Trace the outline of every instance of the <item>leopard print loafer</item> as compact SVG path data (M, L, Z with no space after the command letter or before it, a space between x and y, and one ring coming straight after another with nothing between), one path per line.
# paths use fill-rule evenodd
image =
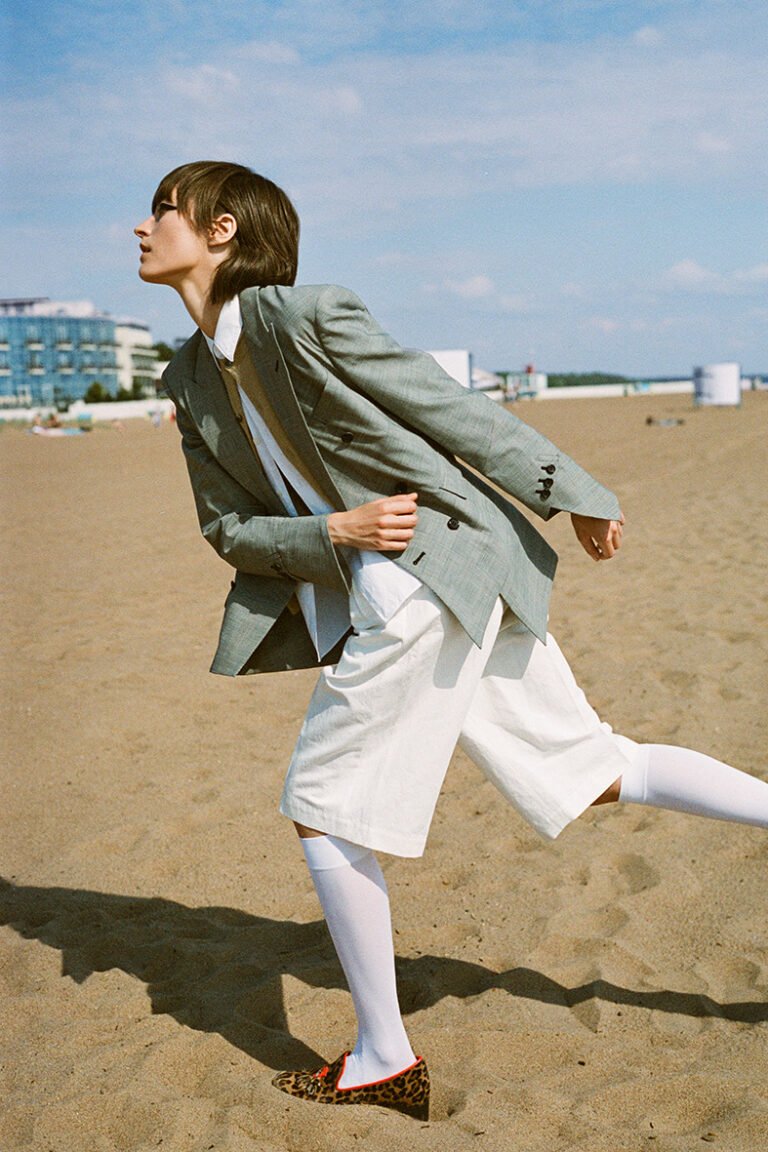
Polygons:
M304 1071L286 1071L278 1073L271 1082L274 1086L293 1096L323 1104L358 1104L377 1105L393 1109L418 1119L427 1120L429 1113L430 1079L425 1061L421 1057L412 1065L392 1077L361 1086L342 1088L338 1087L349 1053L345 1052L332 1063L314 1072Z

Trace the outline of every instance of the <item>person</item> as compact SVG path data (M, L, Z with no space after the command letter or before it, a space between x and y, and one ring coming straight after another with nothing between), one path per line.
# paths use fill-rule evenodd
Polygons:
M160 180L148 219L138 226L141 279L175 288L199 329L172 359L162 379L172 398L203 536L235 570L211 671L231 676L310 667L322 669L286 775L280 810L293 820L351 993L359 1029L354 1047L318 1070L282 1071L272 1081L282 1091L314 1102L379 1104L421 1117L428 1114L429 1074L403 1027L397 996L389 902L376 852L419 857L450 756L457 741L522 815L550 839L592 804L622 800L768 827L768 784L699 752L665 745L640 745L614 732L592 711L547 627L547 607L557 556L508 495L543 520L569 513L578 543L595 562L610 561L621 547L624 522L617 498L560 450L509 411L457 384L427 354L402 348L385 333L354 294L337 286L295 286L300 222L288 196L272 182L241 165L215 161L184 164Z

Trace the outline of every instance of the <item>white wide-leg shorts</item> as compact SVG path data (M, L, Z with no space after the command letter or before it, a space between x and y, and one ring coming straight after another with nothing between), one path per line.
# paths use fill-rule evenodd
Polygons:
M385 624L358 594L350 597L353 629L338 664L321 671L287 774L279 811L307 827L397 856L421 856L447 767L457 743L536 830L552 839L598 797L642 753L641 746L613 732L592 710L552 636L542 645L498 600L480 648L474 645L454 616L428 588L421 586Z

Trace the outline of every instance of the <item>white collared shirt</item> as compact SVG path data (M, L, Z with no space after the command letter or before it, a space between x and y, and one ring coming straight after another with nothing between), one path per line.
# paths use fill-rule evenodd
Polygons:
M242 388L238 387L245 417L264 472L288 515L295 517L298 513L285 482L286 478L313 515L327 515L335 511L297 470L283 452L263 419ZM384 624L389 619L422 582L378 552L345 547L344 552L352 573L353 590L363 598ZM296 592L303 615L319 659L329 652L350 627L349 603L346 595L309 582L298 582ZM222 306L213 339L203 334L217 366L220 360L232 362L243 328L239 299L233 298Z

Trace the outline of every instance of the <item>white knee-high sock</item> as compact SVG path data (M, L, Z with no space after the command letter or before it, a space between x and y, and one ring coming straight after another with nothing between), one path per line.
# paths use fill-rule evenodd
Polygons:
M748 774L701 753L681 747L651 744L642 746L643 753L622 777L619 801L642 804L768 828L768 784Z
M410 1066L416 1060L402 1022L396 988L393 942L388 894L385 881L376 857L369 849L332 836L302 838L301 843L332 939L349 986L358 1022L358 1038L339 1083L341 1087L353 1087L390 1077Z

